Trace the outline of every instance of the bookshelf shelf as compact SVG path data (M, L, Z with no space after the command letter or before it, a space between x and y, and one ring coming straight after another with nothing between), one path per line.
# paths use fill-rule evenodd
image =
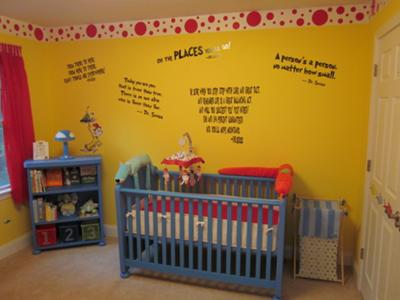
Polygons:
M35 197L38 196L52 195L57 194L70 193L74 193L92 191L97 191L98 189L98 185L96 184L82 184L78 185L69 186L55 187L51 187L46 190L47 191L41 192L37 192L31 194Z
M97 216L86 216L82 217L78 216L71 216L67 217L61 216L56 220L50 221L41 221L35 222L35 225L39 225L54 224L64 223L71 222L77 222L97 220L100 218L97 214Z
M33 234L32 241L33 253L37 254L44 250L54 249L93 244L105 245L101 180L101 156L79 156L69 159L30 160L24 161L24 166L27 171L28 181L30 214ZM91 208L96 210L86 212L88 202L92 204ZM95 216L89 213L98 211ZM79 214L87 214L82 216Z

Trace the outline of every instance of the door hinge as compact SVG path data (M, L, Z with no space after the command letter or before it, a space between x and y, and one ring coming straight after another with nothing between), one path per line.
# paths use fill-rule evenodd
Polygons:
M360 259L363 260L364 258L364 248L361 248L360 251Z
M374 68L373 73L374 77L377 77L378 75L378 64L374 64Z
M372 164L371 160L367 160L367 172L370 172L371 170L371 164Z

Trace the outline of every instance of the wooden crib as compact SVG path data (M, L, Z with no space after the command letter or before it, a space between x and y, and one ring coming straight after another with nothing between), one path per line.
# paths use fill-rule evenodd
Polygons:
M211 280L274 289L274 299L281 299L284 245L286 198L278 199L274 189L274 178L265 178L204 174L199 182L193 187L179 184L179 173L171 171L169 184L164 184L163 172L149 164L138 171L134 176L130 175L125 182L115 184L120 264L120 276L125 279L135 267L187 276L193 276Z

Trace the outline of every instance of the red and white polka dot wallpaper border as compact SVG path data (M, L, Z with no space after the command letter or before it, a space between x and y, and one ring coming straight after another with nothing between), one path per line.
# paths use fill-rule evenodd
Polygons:
M388 0L372 0L371 5L345 5L322 7L289 9L266 11L257 11L184 17L179 17L137 21L132 21L53 27L44 27L0 16L0 33L4 33L48 42L55 42L72 41L88 39L98 39L121 38L149 36L191 34L196 33L275 28L319 26L355 24L367 22Z

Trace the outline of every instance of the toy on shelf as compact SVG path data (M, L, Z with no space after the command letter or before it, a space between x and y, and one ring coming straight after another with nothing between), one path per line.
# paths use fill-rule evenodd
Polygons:
M72 194L67 194L59 195L58 198L58 205L60 208L61 215L67 217L75 215L76 208L76 204L78 200L78 195L74 193Z
M94 216L98 215L98 203L95 202L91 199L90 199L84 203L80 208L80 215L81 217L88 216Z
M193 187L196 183L200 181L201 177L201 168L200 163L205 163L203 158L195 154L193 150L192 141L190 136L187 132L179 139L179 144L181 148L181 151L163 159L162 164L169 165L176 165L179 167L180 175L179 177L180 185L185 185ZM163 176L166 186L169 180L168 168L164 168L164 172ZM187 150L185 150L185 145L187 145Z

